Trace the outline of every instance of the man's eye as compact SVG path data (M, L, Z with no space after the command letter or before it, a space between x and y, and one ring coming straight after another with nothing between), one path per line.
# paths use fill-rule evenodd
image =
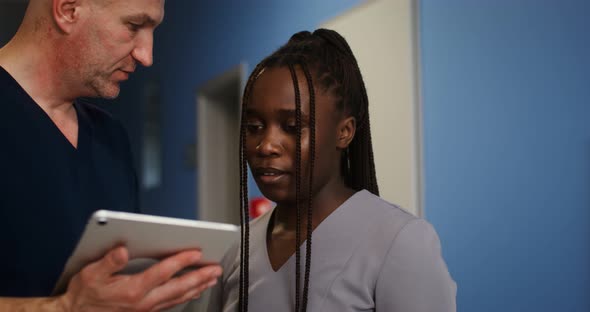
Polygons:
M128 23L128 27L131 31L136 32L142 27L142 25L133 23Z

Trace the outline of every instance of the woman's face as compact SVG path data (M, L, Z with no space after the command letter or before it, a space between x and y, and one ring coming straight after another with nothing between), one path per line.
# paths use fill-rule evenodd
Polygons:
M289 67L265 68L252 87L250 98L245 108L246 118L245 123L246 137L245 152L256 183L264 196L277 203L295 201L296 175L296 116L295 91ZM342 148L338 145L339 123L343 118L343 114L337 110L332 96L316 89L315 94L315 130L315 160L312 193L316 193L332 179L340 179L340 157ZM310 119L309 92L304 72L297 68L301 102L301 173L302 177L301 188L302 195L306 198L309 177Z

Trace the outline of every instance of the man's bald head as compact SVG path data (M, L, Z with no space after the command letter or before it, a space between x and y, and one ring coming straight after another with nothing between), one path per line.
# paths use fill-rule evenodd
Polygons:
M29 35L32 33L37 33L41 31L44 36L50 31L54 31L63 32L62 24L64 12L71 12L70 20L76 18L76 9L81 7L90 9L103 8L110 6L118 0L30 0L25 13L21 26L19 30L25 33L22 35Z
M31 0L21 27L4 51L6 63L17 63L19 51L27 51L29 56L21 56L18 62L31 64L31 60L38 60L44 66L46 80L58 81L76 97L85 96L94 96L112 98L118 95L120 82L127 80L138 64L148 66L152 65L153 32L164 17L164 0Z

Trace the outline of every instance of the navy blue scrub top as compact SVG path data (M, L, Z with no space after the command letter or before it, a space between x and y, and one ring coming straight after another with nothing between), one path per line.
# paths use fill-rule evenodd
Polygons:
M138 212L137 182L127 135L123 127L107 113L92 104L77 100L74 105L77 113L79 124L78 149L74 148L48 116L4 69L0 67L0 269L0 296L49 296L82 232L90 215L96 210L103 209Z

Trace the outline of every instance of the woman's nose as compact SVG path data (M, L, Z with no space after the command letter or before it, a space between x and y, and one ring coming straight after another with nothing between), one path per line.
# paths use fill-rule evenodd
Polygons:
M282 149L282 145L280 139L278 135L271 133L274 131L265 131L267 132L260 140L256 147L258 153L263 156L273 156L280 155Z

